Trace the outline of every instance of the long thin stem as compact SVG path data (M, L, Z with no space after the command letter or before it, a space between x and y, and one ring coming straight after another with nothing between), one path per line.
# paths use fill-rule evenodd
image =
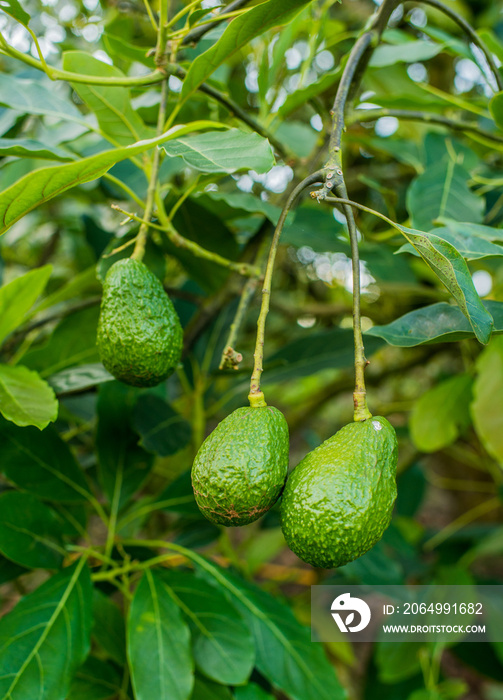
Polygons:
M497 84L498 90L503 90L503 79L494 61L493 55L483 41L478 35L473 27L460 15L452 9L438 0L418 0L423 4L431 6L445 14L463 30L467 35L471 42L479 48L483 54L489 66Z
M372 416L367 405L364 373L367 362L365 355L361 325L361 302L360 265L358 245L358 235L353 212L350 205L344 203L343 208L348 227L351 249L353 284L352 302L354 345L355 386L353 394L354 406L354 422L365 421ZM346 185L343 182L336 187L336 193L347 199Z
M183 237L176 231L169 220L163 225L159 225L140 217L133 213L129 212L114 204L112 208L124 214L131 219L140 223L145 226L159 230L166 234L170 241L178 247L189 251L195 256L212 262L247 277L260 277L261 271L259 267L243 262L238 262L232 261L218 254L208 250L191 240Z
M465 132L472 132L488 140L503 144L503 137L483 129L476 123L462 120L452 119L441 115L419 111L411 110L394 109L382 108L383 109L362 110L357 110L352 113L348 121L350 123L361 123L374 121L383 117L394 117L400 120L404 120L419 121L428 123L441 125L453 130Z
M324 171L317 171L307 177L293 189L282 211L272 239L263 283L261 308L257 324L257 332L254 359L254 369L251 377L249 399L251 406L258 407L266 405L263 393L260 388L260 382L263 369L263 353L265 333L265 325L269 309L272 278L277 250L281 233L287 217L297 198L306 187L320 181Z

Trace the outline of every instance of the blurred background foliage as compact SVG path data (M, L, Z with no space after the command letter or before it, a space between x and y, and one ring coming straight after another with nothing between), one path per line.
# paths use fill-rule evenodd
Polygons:
M68 545L104 544L108 535L100 519L60 486L38 479L34 461L73 469L105 505L115 502L115 533L123 538L166 539L204 555L270 594L269 601L288 605L301 623L309 624L309 586L322 583L503 583L503 341L495 336L484 349L432 271L407 247L399 233L371 214L359 212L369 404L373 413L386 416L397 429L400 445L398 496L393 522L380 543L366 555L337 571L313 570L284 547L277 506L255 525L226 531L206 522L194 505L188 473L196 450L218 421L246 401L260 297L259 289L240 275L179 248L160 231L152 228L145 261L164 283L185 327L186 354L177 373L154 390L136 390L112 381L99 363L95 343L102 280L114 257L105 257L137 234L138 224L110 207L112 203L141 216L141 209L128 190L144 201L148 182L137 160L116 163L110 175L76 187L33 210L7 231L1 241L0 275L5 286L30 271L51 268L39 291L3 336L2 367L24 366L51 384L60 404L55 425L40 431L8 416L1 426L0 462L4 516L0 515L0 577L4 613L49 577L69 555ZM479 51L449 18L425 4L407 2L396 10L367 71L344 137L345 174L350 197L406 225L425 231L435 230L467 258L474 285L494 317L496 331L503 331L503 248L502 111L493 79ZM262 173L241 166L229 174L181 157L164 157L160 173L161 192L178 233L233 261L260 262L290 186L325 163L333 98L348 52L376 6L369 0L314 0L288 23L258 36L226 60L206 81L266 128L275 141L276 165ZM284 411L291 431L291 466L352 418L353 353L349 246L343 217L338 210L304 197L285 228L277 261L266 339L263 386L269 403ZM158 85L129 89L51 83L41 72L4 53L0 57L0 186L3 190L32 170L154 136L160 97ZM323 648L349 698L364 700L497 700L503 697L503 644L460 644L446 648L428 644L352 644L342 639ZM22 4L48 64L59 65L64 51L85 52L64 56L64 68L91 73L105 62L134 77L152 70L156 36L143 2L131 1L28 0ZM75 676L68 699L131 697L116 582L97 577L94 604L95 625L85 674ZM251 700L323 697L303 679L295 690L281 678L281 658L269 650L278 668L258 663L248 684L237 683L200 654L193 698ZM448 2L476 27L499 63L503 60L503 22L501 2ZM177 122L211 118L249 133L250 129L219 101L198 90L182 107ZM239 299L246 284L253 297L234 348L244 356L238 370L218 368ZM19 52L37 56L32 38L18 22L0 12L0 31ZM30 545L11 538L16 518L58 545L32 557ZM398 120L392 110L411 110L470 121L475 131L449 130L424 118ZM225 21L177 56L185 69L223 34ZM156 553L128 543L114 549L113 561L140 562ZM204 19L216 4L205 0L188 16L192 25ZM160 572L176 592L184 584L171 564ZM178 103L182 81L171 76L168 112ZM120 489L115 478L119 453L125 455ZM138 578L131 571L117 587L133 587ZM316 655L314 675L329 672ZM246 666L246 643L237 660ZM189 3L172 2L172 14ZM476 129L497 135L494 143Z

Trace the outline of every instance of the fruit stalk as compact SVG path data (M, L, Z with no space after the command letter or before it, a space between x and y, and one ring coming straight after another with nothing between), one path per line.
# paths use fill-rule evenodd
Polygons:
M148 189L144 214L144 221L140 226L133 252L131 257L139 261L144 257L150 222L154 206L157 185L157 181L160 164L161 152L159 148L155 148L152 158ZM168 17L168 0L161 0L159 11L159 24L157 42L154 59L157 70L164 70L166 62L166 25ZM168 93L169 95L168 74L162 83L157 125L157 137L163 133L166 119Z
M305 188L319 181L324 171L319 170L307 177L298 184L291 193L282 211L272 239L267 262L262 291L262 299L260 312L257 324L257 332L254 356L254 367L250 383L249 401L251 406L258 407L267 405L260 387L261 376L263 371L263 353L265 333L265 325L269 309L273 270L280 237L287 217L297 198Z
M353 278L353 324L354 344L355 386L353 395L354 403L354 422L364 421L372 416L367 405L364 372L367 362L365 356L361 325L361 292L360 265L358 245L358 234L351 205L343 204L343 210L346 218L350 240ZM336 188L337 195L347 200L346 185L342 182Z

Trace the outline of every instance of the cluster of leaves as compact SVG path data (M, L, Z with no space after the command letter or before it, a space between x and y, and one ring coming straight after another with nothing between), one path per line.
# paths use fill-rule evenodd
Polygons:
M496 335L503 333L502 206L503 95L475 46L469 46L459 26L433 9L396 10L363 77L362 101L347 117L343 167L350 197L375 211L357 214L361 243L365 336L371 409L392 419L402 444L396 515L382 542L365 556L336 572L314 572L285 550L276 509L255 525L229 534L205 521L195 506L188 475L192 460L209 428L246 399L259 298L254 296L236 342L245 360L238 372L218 369L241 293L251 298L273 225L277 222L290 179L303 177L325 165L333 95L352 47L374 6L324 0L290 0L241 3L236 17L201 31L214 16L205 3L171 2L172 55L164 130L157 127L164 73L155 63L156 19L144 3L3 2L0 41L0 208L3 285L0 289L0 474L0 578L5 616L0 623L0 697L22 700L152 699L195 700L338 699L348 694L370 700L463 698L468 688L483 699L501 694L503 645L458 645L447 650L430 645L376 643L365 659L345 640L326 646L310 642L308 585L315 583L501 583L503 451L503 341ZM292 434L292 464L351 418L352 350L349 243L341 215L327 204L303 200L287 221L280 249L267 330L264 383L269 401L284 410ZM98 361L95 339L102 279L113 261L130 253L146 208L153 156L159 147L162 160L156 184L155 209L144 261L166 285L185 329L186 355L178 373L156 389L136 390L116 383ZM472 18L490 52L503 61L499 2ZM469 4L458 3L460 11L470 17ZM315 629L332 622L313 619Z

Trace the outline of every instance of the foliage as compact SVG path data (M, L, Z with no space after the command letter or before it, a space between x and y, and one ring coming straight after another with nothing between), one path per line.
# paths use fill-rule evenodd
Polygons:
M290 700L498 698L502 692L502 644L441 646L377 643L365 651L344 641L324 646L310 641L309 585L319 583L502 583L503 334L503 130L503 28L500 3L455 2L456 11L384 1L371 21L375 3L326 0L237 0L227 9L207 0L143 2L3 0L0 4L0 414L0 598L0 697L15 700L152 700ZM188 471L203 440L219 421L247 402L266 253L282 211L285 224L278 252L265 338L263 390L288 419L292 466L352 418L354 347L352 326L351 215L354 211L359 238L363 340L370 365L366 373L370 409L390 420L399 436L398 497L391 526L371 552L329 573L306 566L284 545L277 505L256 523L230 531L206 521L195 504ZM98 360L96 337L102 283L111 263L134 252L165 286L184 327L185 352L176 373L154 388L137 389L115 381ZM296 202L285 205L295 186L304 182ZM357 347L356 363L363 375L363 347ZM354 48L369 42L359 63Z

